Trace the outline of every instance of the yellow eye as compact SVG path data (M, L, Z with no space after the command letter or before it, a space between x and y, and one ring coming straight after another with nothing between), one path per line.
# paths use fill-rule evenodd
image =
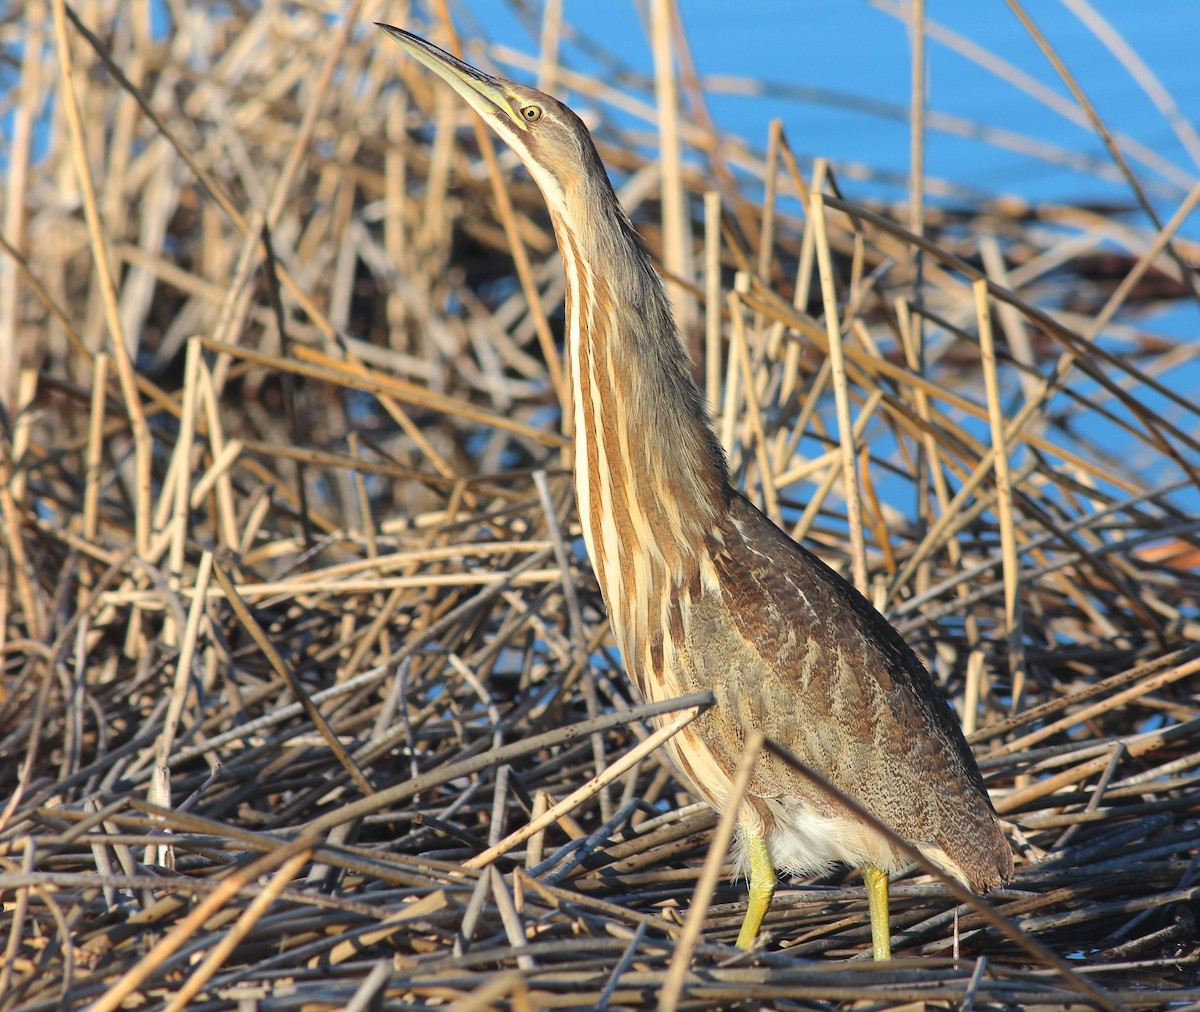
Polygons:
M542 118L543 112L541 107L536 105L529 105L522 108L521 114L526 121L530 123L538 122Z

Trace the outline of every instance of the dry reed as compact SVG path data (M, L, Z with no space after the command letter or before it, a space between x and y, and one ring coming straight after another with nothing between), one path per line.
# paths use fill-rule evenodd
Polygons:
M654 79L586 77L563 54L584 46L557 1L529 19L539 58L472 39L467 58L569 89L599 109L595 135L633 217L670 275L715 418L741 487L889 611L960 710L1019 857L1016 879L983 903L917 866L893 885L894 964L869 964L863 888L850 872L781 887L753 958L732 949L745 898L720 863L730 827L693 802L654 747L646 717L666 711L680 728L707 699L647 707L631 697L578 536L559 421L562 276L540 195L450 95L396 55L368 23L401 15L370 4L24 3L0 16L15 67L0 262L0 652L1 1009L229 1008L766 1007L1180 1007L1199 1003L1196 913L1200 890L1200 546L1195 491L1200 452L1195 398L1182 381L1195 350L1154 332L1151 308L1196 314L1195 244L1178 233L1200 197L1195 177L1164 172L1149 191L1137 181L1154 155L1108 129L1073 80L1066 114L1094 125L1143 218L1082 207L926 199L967 189L924 176L920 130L907 207L855 204L832 165L803 161L778 123L766 139L720 134L705 109L705 90L770 86L696 77L676 5L656 0L646 22ZM961 128L925 106L923 75L914 72L911 118L931 130ZM405 22L450 45L443 4ZM1078 164L1079 158L1007 134L999 143ZM662 130L662 149L644 156L648 124ZM1164 191L1178 209L1157 221Z

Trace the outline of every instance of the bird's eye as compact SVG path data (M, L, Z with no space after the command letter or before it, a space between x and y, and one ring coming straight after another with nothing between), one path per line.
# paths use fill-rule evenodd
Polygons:
M521 109L521 114L526 121L530 123L538 122L542 118L543 112L541 107L536 105L528 105Z

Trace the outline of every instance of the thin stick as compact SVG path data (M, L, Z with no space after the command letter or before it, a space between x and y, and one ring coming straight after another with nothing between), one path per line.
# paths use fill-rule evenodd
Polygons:
M688 969L737 826L737 817L752 775L764 749L764 735L756 729L747 736L740 761L719 823L710 843L701 874L696 884L682 933L678 939L659 996L659 1009L663 1012L675 1012L686 981Z
M767 515L778 524L782 522L777 491L772 471L768 445L755 384L747 338L742 302L736 293L730 293L727 297L727 304L732 323L731 341L734 352L739 358L746 400L746 412L754 442L754 447Z
M1026 675L1023 619L1021 605L1019 577L1019 560L1015 533L1012 486L996 363L996 357L986 282L981 280L973 284L978 323L982 365L991 430L1003 567L1006 627L1008 636L1008 662L1012 696L1012 711L1017 712L1022 708Z
M851 417L840 321L829 240L825 218L825 205L823 195L815 191L810 195L809 215L814 227L818 267L821 284L837 419L842 457L842 474L850 541L851 564L854 584L861 594L867 594L869 587L861 516L855 439Z
M90 1012L113 1012L193 936L198 929L248 885L280 865L291 866L293 858L303 858L296 865L301 867L314 853L315 839L311 836L304 836L282 845L236 870L222 881L216 890L202 900L160 940L130 970L123 974L90 1008Z
M680 731L704 710L702 706L692 706L683 710L673 719L608 766L600 775L593 778L542 814L489 849L464 862L464 867L475 869L486 867L499 857L544 829L564 814L573 810L623 774Z
M19 99L11 109L11 122L6 131L8 141L4 205L3 232L24 246L27 219L31 208L25 194L33 152L41 98L42 71L46 64L44 57L44 18L31 11L22 25L22 50L19 88L15 89ZM20 261L15 257L0 258L0 404L13 404L20 364L17 336L20 328Z
M559 47L562 35L563 5L562 0L546 0L543 6L539 52L540 58L537 82L537 89L553 95L557 89L556 79L559 61Z
M191 499L190 490L192 475L191 459L198 411L198 383L201 348L197 342L191 341L187 346L183 395L181 405L180 429L174 448L175 480L174 493L173 528L168 565L168 569L177 587L183 575Z
M83 508L83 538L88 541L95 541L98 529L98 514L100 495L103 436L106 408L107 386L109 356L102 352L97 354L93 364L93 383L89 422L85 480L86 484Z
M543 356L560 405L566 405L570 399L566 390L562 363L538 293L525 243L521 237L509 189L509 184L499 165L490 129L476 113L471 113L477 143L487 165L497 212L504 229L522 289L525 294ZM461 43L453 26L445 0L439 0L438 7L441 19L450 37L450 52L461 52Z
M148 556L151 532L150 523L152 492L152 441L142 406L129 349L123 329L106 238L99 215L90 166L84 144L82 117L74 87L74 63L66 27L66 0L53 0L56 45L61 69L61 98L71 137L71 147L77 179L80 186L90 245L119 379L134 439L135 451L135 540L138 554Z
M166 1007L164 1012L181 1012L200 991L249 933L297 875L312 856L313 851L307 847L289 859L272 875L265 888L251 901L232 927L211 950L198 967L191 971L185 983Z
M1053 794L1064 787L1072 785L1103 771L1109 760L1109 753L1106 748L1100 756L1078 764L1058 774L1041 779L1027 787L1017 790L996 802L996 810L1002 814L1016 811L1033 801ZM1163 731L1145 733L1140 735L1122 736L1119 740L1125 745L1128 759L1135 759L1173 740L1184 737L1200 727L1200 717L1184 724L1176 724Z
M639 719L698 707L702 711L714 703L712 693L704 692L655 703L644 704L619 713L612 713L513 742L499 749L492 749L483 755L445 764L428 772L327 813L315 819L306 827L314 832L323 832L337 825L368 815L440 785L519 756L527 755L552 746L566 744L595 732L630 724Z
M1194 674L1200 670L1200 658L1148 677L1125 689L1108 696L1092 704L1070 712L1070 714L1009 742L991 754L1012 754L1029 749L1038 743L1111 711Z
M674 0L650 0L651 42L654 65L655 90L659 137L659 163L661 176L665 266L673 276L690 281L694 275L691 241L691 223L688 215L683 177L679 100L671 42ZM695 312L695 301L683 286L668 283L679 326L685 335L689 333Z
M719 192L709 190L704 194L705 232L705 388L710 417L715 417L720 408L721 366L721 196Z
M309 694L296 678L291 668L279 654L266 634L251 613L222 567L215 567L215 574L225 596L243 626L255 641L276 673L285 681L292 693L300 702L309 718L320 733L329 747L362 792L370 796L375 790L357 763L348 753Z
M1132 191L1142 211L1160 232L1163 227L1157 212L1136 175L1130 167L1114 137L1075 77L1017 0L1005 1L1058 74L1097 133ZM1168 243L1165 251L1179 267L1183 283L1189 287L1195 299L1200 303L1200 283L1196 278L1196 271L1189 266L1186 258L1176 248L1174 243Z
M164 768L168 767L179 721L190 690L192 664L194 657L202 618L206 615L207 604L206 593L212 571L213 556L211 552L205 551L200 559L195 580L195 593L182 636L170 700L158 744L156 764Z

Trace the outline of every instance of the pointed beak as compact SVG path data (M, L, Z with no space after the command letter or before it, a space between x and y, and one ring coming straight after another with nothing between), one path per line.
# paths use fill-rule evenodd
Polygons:
M510 91L503 82L468 65L421 38L389 25L375 23L408 53L447 82L457 92L486 120L494 126L499 121L505 125L514 126L523 131L527 129L526 124L513 108L510 101Z

